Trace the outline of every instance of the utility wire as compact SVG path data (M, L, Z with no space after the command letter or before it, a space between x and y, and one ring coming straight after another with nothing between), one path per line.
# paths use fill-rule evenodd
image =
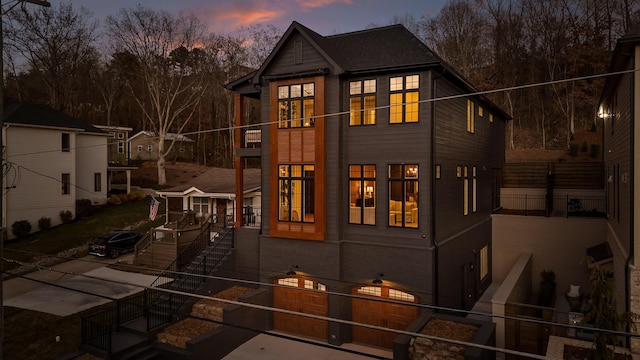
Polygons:
M640 69L631 69L622 71L597 74L564 79L554 80L514 86L496 89L473 92L415 101L415 102L402 103L397 105L429 103L491 94L532 88L540 86L545 86L558 84L566 82L571 82L589 80L604 77L622 75L640 71ZM274 124L283 122L278 120L262 122L252 124L247 124L240 126L231 126L221 128L182 133L179 135L191 135L234 130ZM285 122L300 121L306 119L315 119L335 117L351 114L350 110L346 111L336 112L320 115L316 115L303 118L296 118L284 120ZM59 148L50 150L46 150L17 154L12 154L11 158L15 157L32 155L53 152L60 152ZM393 105L385 105L359 110L361 112L368 110L380 110L389 108ZM73 148L74 150L101 146L105 144L97 144ZM113 144L117 144L117 140L111 143L107 142L107 146ZM157 139L157 136L151 139Z
M299 312L295 311L248 303L232 300L168 289L141 285L132 283L126 281L110 279L89 275L62 271L51 268L44 268L42 269L69 275L73 275L80 276L96 280L104 281L141 288L148 290L154 290L165 293L184 296L206 300L213 300L222 302L227 304L286 314L306 317L319 320L335 322L347 325L364 327L376 330L386 331L416 337L456 344L458 345L477 348L485 350L496 351L508 354L520 356L525 356L534 359L549 359L545 356L490 346L452 339L448 339L430 335L402 330L367 324L336 318ZM21 278L32 280L32 278L20 275ZM75 289L63 287L68 290L78 291Z
M501 315L461 309L392 300L331 291L325 291L314 289L304 289L307 291L355 299L370 300L378 302L411 306L434 311L439 311L453 313L464 313L468 315L475 315L494 318L534 323L544 325L548 325L592 331L596 330L601 332L613 334L621 336L640 337L640 334L604 329L596 329L591 327L552 322L543 320L519 318L515 316ZM256 281L209 275L195 274L186 272L166 270L161 270L147 267L125 264L116 264L121 267L139 271L159 273L158 277L162 277L166 274L177 275L190 276L198 278L240 283L257 286L277 288L291 288L290 286ZM103 264L105 263L95 260L71 258L67 257L34 252L24 250L4 249L11 251L53 257L67 260ZM32 267L40 269L53 270L51 267L47 267L31 264L8 258L4 258L5 261ZM70 273L74 275L80 275L82 274ZM353 283L346 282L348 285Z

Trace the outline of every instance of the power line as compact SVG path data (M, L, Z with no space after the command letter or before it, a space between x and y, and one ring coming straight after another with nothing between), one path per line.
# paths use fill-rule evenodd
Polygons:
M393 300L332 291L326 291L314 289L304 289L307 291L355 299L369 300L391 304L412 306L428 310L452 313L464 313L468 315L476 315L500 319L534 323L542 325L549 325L591 331L597 330L601 332L622 336L636 337L640 337L640 334L604 329L596 329L587 326L573 325L529 318L521 318L514 316L500 315L469 310L430 305L426 304L414 303ZM135 270L147 272L159 273L159 278L165 274L190 276L198 278L231 282L257 286L277 288L291 288L290 286L221 276L195 274L186 272L169 270L163 270L141 266L125 264L118 264L119 267ZM76 261L103 264L103 262L95 260L73 258L29 251L25 250L5 249L5 250L23 253L53 257L70 261ZM42 266L25 263L18 260L4 258L4 261L15 263L40 269L52 270L51 267ZM355 285L362 285L360 284L329 279L329 280ZM80 274L71 273L75 276Z
M347 325L363 327L378 330L392 332L399 334L456 344L463 346L478 348L485 350L496 351L519 356L525 356L534 359L547 359L546 356L499 348L491 346L452 339L448 339L430 335L402 330L373 325L324 316L305 313L261 305L214 297L213 296L197 294L163 288L153 287L136 284L125 281L105 278L84 274L79 274L57 270L50 268L41 269L61 273L67 275L73 275L98 280L136 287L142 288L148 290L153 290L169 294L185 296L206 300L214 300L233 305L286 314L306 317L319 320L335 322ZM76 289L60 286L68 290L76 291ZM19 275L22 278L32 280L30 277ZM49 284L45 281L38 280L38 282L43 282Z

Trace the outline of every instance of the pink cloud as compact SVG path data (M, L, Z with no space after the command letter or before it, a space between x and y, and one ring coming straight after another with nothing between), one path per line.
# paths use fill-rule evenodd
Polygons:
M296 0L296 3L301 7L304 12L310 11L317 8L321 8L329 6L337 3L340 4L346 4L351 5L353 2L353 0Z
M196 15L205 21L210 25L210 30L221 30L219 29L231 30L241 26L245 26L256 23L261 23L274 21L284 15L286 11L270 2L262 0L253 0L251 1L246 1L221 4L213 4L205 5L201 8L192 10Z

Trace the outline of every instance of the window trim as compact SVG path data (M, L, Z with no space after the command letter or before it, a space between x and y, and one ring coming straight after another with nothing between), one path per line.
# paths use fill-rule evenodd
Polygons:
M277 205L278 211L277 219L281 222L300 223L315 223L315 164L280 164L278 167L278 180L277 184L278 194L278 201ZM294 202L298 202L293 198L299 196L299 206L294 207ZM300 184L301 190L295 190L296 184Z
M315 125L316 85L314 81L306 81L306 82L278 85L276 89L277 123L277 129L283 129L313 128ZM293 117L292 113L294 108L291 104L295 102L298 102L300 116ZM305 95L306 91L310 91L310 95ZM309 110L312 114L306 114ZM282 107L284 103L287 107ZM284 110L286 114L281 113ZM300 93L297 95L298 89Z
M420 74L410 74L412 75L394 76L389 78L389 124L398 124L417 123L419 122L420 104ZM408 95L416 95L416 100L411 102L407 99ZM392 101L392 99L400 94L401 102ZM415 114L415 120L407 120L409 114ZM400 121L393 121L400 114ZM398 79L402 79L402 81L398 83Z
M409 164L392 164L388 165L388 203L387 214L389 227L398 228L413 228L417 229L419 226L419 200L418 196L419 186L419 163L411 163ZM393 188L394 183L401 183L402 196L402 200L393 199L392 196L398 196L397 192ZM398 213L396 209L391 209L393 204L394 208L398 206L397 202L400 202L400 214L401 218L399 222L397 218ZM401 176L394 176L398 174L397 170L401 170ZM408 209L409 203L412 203L412 208ZM410 187L413 192L408 192ZM392 223L392 215L394 220Z
M350 111L349 116L349 126L361 126L374 125L376 124L377 110L377 79L366 79L362 80L349 81L349 107ZM359 108L354 110L352 107L356 99L359 103ZM359 112L358 123L354 123L354 115ZM367 106L369 100L373 99L373 106Z
M348 181L349 191L349 210L348 223L358 225L376 225L377 185L376 179L377 175L376 164L349 164L349 177ZM355 203L351 203L352 187L353 183L357 184L357 192L358 196ZM357 170L358 176L352 176L352 167L355 171L357 166ZM353 221L352 217L356 217L359 221ZM368 176L371 172L373 176ZM353 216L357 213L359 216ZM358 211L354 214L353 211Z

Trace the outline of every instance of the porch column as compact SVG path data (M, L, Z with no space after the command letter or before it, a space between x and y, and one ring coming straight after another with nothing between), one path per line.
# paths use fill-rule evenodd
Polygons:
M243 198L244 160L242 157L235 155L234 159L235 165L235 187L236 201L235 222L234 227L238 228L242 226ZM244 125L243 117L244 113L244 96L240 94L235 94L234 98L235 112L234 148L237 149L241 148L243 143L243 130L242 126Z
M126 172L126 192L128 195L131 191L131 170L127 169Z

